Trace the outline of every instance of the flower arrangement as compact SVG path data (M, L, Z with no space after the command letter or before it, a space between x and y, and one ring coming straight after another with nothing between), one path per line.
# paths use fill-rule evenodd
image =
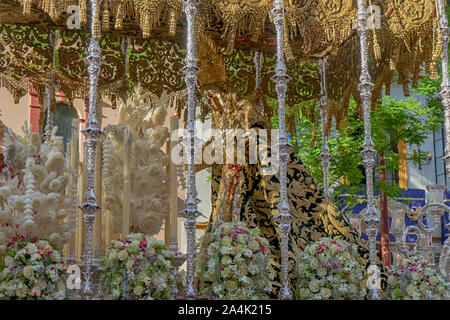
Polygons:
M7 244L6 255L2 257L0 264L0 297L4 299L17 299L36 300L41 299L50 300L55 299L60 300L66 298L64 278L67 272L68 262L64 260L57 247L46 240L36 238L31 241L27 241L23 236L15 237Z
M271 257L268 242L264 237L260 236L258 228L250 229L242 222L231 222L229 223L223 223L204 236L202 246L206 249L201 252L198 272L199 286L199 294L218 299L267 299L269 293L272 289L272 284L271 280L276 276L270 262Z
M439 269L433 260L427 260L418 256L414 256L409 259L404 259L399 263L393 266L387 281L388 282L386 291L390 299L397 300L432 300L450 299L450 283L446 282L445 276Z
M163 242L151 236L147 236L139 233L133 233L128 235L126 239L121 239L113 240L111 245L106 251L106 255L102 258L105 265L105 270L104 281L107 295L109 299L137 299L141 300L162 299L168 299L172 298L175 291L180 290L181 284L177 276L176 269L174 265L175 259L175 254L169 250Z
M298 258L297 265L298 279L296 294L296 299L315 300L353 300L364 299L366 292L364 283L366 278L365 266L358 253L356 245L352 245L341 239L332 239L327 237L323 237L317 241L308 244Z

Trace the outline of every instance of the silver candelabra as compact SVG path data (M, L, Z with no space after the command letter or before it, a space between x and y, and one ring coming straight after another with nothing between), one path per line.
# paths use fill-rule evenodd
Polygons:
M284 300L288 300L292 299L292 294L289 287L289 266L288 255L289 233L293 219L289 211L289 205L286 187L287 182L286 174L288 157L289 157L287 150L288 146L288 142L285 124L285 103L287 87L287 83L290 79L284 61L283 33L284 34L284 9L282 0L275 0L272 12L276 29L277 49L277 61L275 69L275 75L271 78L275 83L275 88L277 93L278 105L279 127L279 138L280 188L279 214L275 218L279 227L281 235L281 249L282 287L280 290L280 299Z
M359 84L358 88L363 106L363 114L365 138L362 147L361 155L365 169L366 175L367 205L366 214L364 221L366 224L366 231L369 241L369 250L370 268L376 267L376 260L377 256L376 245L376 238L378 231L379 220L376 208L374 204L373 185L373 172L375 164L376 153L371 135L370 108L371 105L372 91L374 87L369 73L368 46L368 23L366 5L365 0L358 0L357 22L360 41L361 63L361 73L359 79ZM374 287L370 289L369 298L373 300L377 300L381 299L380 293L378 288Z
M185 145L185 154L187 158L186 193L185 209L179 214L186 219L184 223L186 231L187 241L187 265L186 282L185 297L189 299L195 299L197 294L194 282L195 278L195 240L196 220L200 214L197 207L197 194L195 180L194 162L195 148L195 113L196 109L195 92L197 81L197 75L200 70L197 64L197 60L194 49L194 20L199 2L199 0L183 0L185 6L184 11L186 15L187 23L187 51L185 59L185 65L182 69L187 91L187 115Z
M89 79L89 107L86 128L81 131L86 136L87 154L87 181L84 196L84 201L79 207L84 213L83 217L86 231L85 240L85 251L84 260L86 269L84 273L85 279L82 290L85 298L90 299L94 294L93 285L91 279L92 272L91 269L93 257L92 254L93 230L96 218L96 212L100 210L100 206L96 202L96 196L94 191L95 169L95 157L98 139L101 134L96 117L97 92L98 78L101 64L104 62L100 54L101 50L98 41L94 39L94 19L91 20L91 38L86 59L88 65L87 68ZM91 11L94 16L98 9L98 0L91 0Z

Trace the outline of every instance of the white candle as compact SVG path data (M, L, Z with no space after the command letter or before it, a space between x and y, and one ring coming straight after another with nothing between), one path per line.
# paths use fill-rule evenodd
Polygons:
M130 155L131 151L130 145L131 143L128 128L126 128L124 132L124 149L123 147L124 155L123 182L123 197L122 202L123 206L122 225L122 237L124 238L128 235L129 231L130 223L130 207L131 185Z
M169 233L168 237L170 249L174 251L178 251L178 205L178 196L177 166L169 159L169 164L170 190L170 206L169 225L165 231ZM178 122L179 120L177 116L172 116L170 119L170 133L171 133L178 129ZM170 142L169 158L171 159L171 155L176 142Z

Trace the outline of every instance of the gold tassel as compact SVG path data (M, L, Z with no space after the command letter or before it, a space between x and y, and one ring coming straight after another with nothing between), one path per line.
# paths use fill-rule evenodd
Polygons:
M285 12L283 9L283 22L284 26L283 31L283 47L285 56L288 63L293 63L295 60L294 56L292 52L292 49L289 43L289 39L288 28L286 21Z
M295 58L293 54L292 49L289 43L289 39L288 35L287 28L284 28L284 35L283 40L284 48L284 52L286 60L289 63L293 63L295 60Z
M403 92L405 97L409 97L410 95L409 85L409 81L405 80L404 80L402 84L403 88Z
M385 95L389 95L388 96L391 94L391 85L390 81L388 82L389 81L385 82Z
M110 15L109 10L108 1L105 1L105 5L102 14L102 30L106 32L107 31L109 31L109 19Z
M55 4L55 1L53 0L51 0L50 4L49 13L50 17L54 22L57 18L57 12Z
M171 8L169 14L169 32L168 32L170 37L174 37L176 33L176 21L177 23L176 14L176 10L173 8Z
M433 60L430 64L430 79L433 80L438 80L439 78L439 74L437 70L436 62L434 61Z
M122 28L123 21L122 10L122 4L119 4L119 6L117 10L116 16L115 27L116 30L121 30Z
M80 14L80 24L84 26L85 25L87 24L87 5L86 1L88 0L79 0Z
M390 68L391 71L395 71L399 57L400 50L399 49L399 44L398 42L394 50L392 57L389 62Z
M42 8L44 12L49 13L50 9L50 3L48 3L52 0L44 0Z
M235 42L235 38L236 28L237 27L233 26L231 31L228 36L227 47L225 52L223 53L226 55L230 55L232 52L234 48Z
M26 0L24 1L23 10L23 15L30 15L31 13L31 4L32 0Z
M101 27L99 17L98 7L97 9L94 13L93 18L93 36L94 40L99 41L101 38Z
M377 61L381 60L381 48L378 39L376 35L376 33L374 30L374 54L375 58Z
M54 113L56 110L56 95L54 91L51 102L51 113Z
M148 12L143 15L143 25L142 29L143 33L143 38L146 39L150 37L150 24Z

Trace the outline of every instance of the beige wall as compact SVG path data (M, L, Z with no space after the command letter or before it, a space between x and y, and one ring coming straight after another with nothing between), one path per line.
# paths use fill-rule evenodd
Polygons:
M30 97L31 96L27 95L21 98L18 104L14 104L14 100L12 95L4 88L0 88L0 118L6 127L10 128L17 134L22 135L22 130L21 128L25 120L29 121L29 113Z
M25 121L29 121L30 116L29 107L32 99L27 95L21 98L18 104L14 104L14 100L11 94L4 88L0 88L0 118L5 125L13 130L17 134L22 135L21 127ZM103 110L102 129L109 124L117 124L118 120L118 110L113 110L110 106L109 100L102 104ZM74 99L74 105L80 118L84 119L85 115L84 108L84 102L80 99Z

